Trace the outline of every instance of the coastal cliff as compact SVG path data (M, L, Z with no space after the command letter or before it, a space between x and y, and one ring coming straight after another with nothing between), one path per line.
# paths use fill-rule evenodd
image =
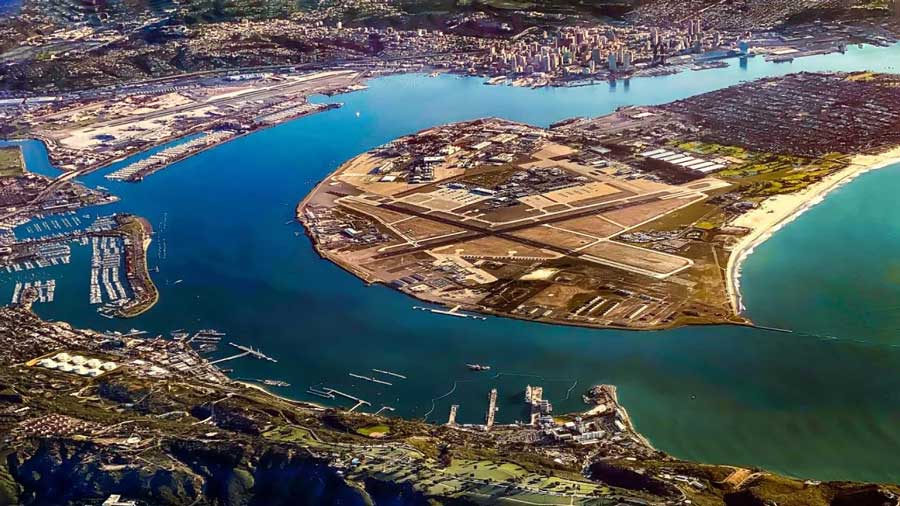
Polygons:
M144 504L157 505L212 504L233 506L283 504L365 506L375 504L427 504L425 497L410 487L371 479L358 484L344 479L324 461L293 449L266 445L204 444L193 441L177 440L166 443L172 459L171 468L150 470L133 464L119 464L115 451L89 442L66 439L35 439L28 445L6 453L0 472L0 504L81 504L102 500L111 494L138 499Z

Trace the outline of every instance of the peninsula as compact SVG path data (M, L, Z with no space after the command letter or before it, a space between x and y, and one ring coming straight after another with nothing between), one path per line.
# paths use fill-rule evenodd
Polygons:
M297 206L297 213L320 254L368 282L384 283L421 300L474 311L561 324L652 330L689 324L750 323L741 313L739 286L740 260L775 228L820 199L825 193L863 171L890 163L900 155L900 88L897 76L868 73L801 74L750 82L660 106L628 107L598 118L574 118L543 128L491 118L435 127L398 139L347 161L321 183Z

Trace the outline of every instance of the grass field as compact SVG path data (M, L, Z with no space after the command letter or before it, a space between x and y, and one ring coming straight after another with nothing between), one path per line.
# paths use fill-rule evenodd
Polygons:
M20 148L16 146L12 147L6 147L0 148L0 177L15 177L23 175L25 172L25 168L22 157Z
M390 432L390 427L383 425L371 425L373 426L364 427L357 429L356 432L362 435L367 436L372 436L375 434L384 435Z
M285 442L305 444L315 446L317 443L308 430L298 427L284 426L269 431L262 434L264 438L276 441Z
M778 194L796 192L847 166L849 161L847 156L839 153L826 154L815 159L811 158L789 155L753 152L737 147L692 141L679 144L677 147L686 151L708 155L714 155L729 158L734 163L730 167L717 173L716 175L745 187L745 194L749 197L766 197Z

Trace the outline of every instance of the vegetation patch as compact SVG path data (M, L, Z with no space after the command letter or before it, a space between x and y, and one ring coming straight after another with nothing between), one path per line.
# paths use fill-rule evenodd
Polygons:
M358 428L355 432L364 436L376 438L386 436L390 431L390 427L383 425L379 424L366 427Z
M16 145L11 147L0 147L0 177L18 177L24 175L25 171L25 167L24 160L22 156L21 149Z

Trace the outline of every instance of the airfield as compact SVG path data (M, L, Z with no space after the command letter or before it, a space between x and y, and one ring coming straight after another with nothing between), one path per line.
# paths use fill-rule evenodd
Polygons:
M696 281L710 274L706 257L645 247L620 239L658 220L702 203L731 184L713 177L692 178L682 184L644 176L580 142L566 142L567 135L495 118L434 128L398 140L348 161L314 190L298 207L298 216L313 237L320 253L370 282L383 282L425 301L524 318L592 326L659 328L683 322L687 315L714 320L729 317L721 268L715 267L712 294L697 296L697 292L708 291L708 283Z

